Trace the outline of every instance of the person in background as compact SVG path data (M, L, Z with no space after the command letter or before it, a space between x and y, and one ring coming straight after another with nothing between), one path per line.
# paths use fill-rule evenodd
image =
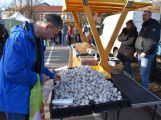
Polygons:
M138 36L137 28L135 26L133 22L133 20L128 20L130 21L126 22L126 27L124 28L123 29L121 33L118 37L118 41L122 42L121 43L121 45L118 52L118 56L117 56L120 60L124 66L124 70L125 74L129 75L131 78L132 76L131 63L134 57L133 56L135 52L135 42Z
M72 25L68 25L67 37L68 45L70 46L72 43L73 33L73 29Z
M57 37L59 44L62 44L62 40L61 42L62 38L62 32L60 30L57 35Z
M8 32L4 25L2 24L0 24L0 58L1 58L3 51L4 45L6 41L6 40L8 37Z
M63 21L59 15L51 14L49 14L44 17L44 19L35 23L30 23L26 22L23 26L16 26L11 29L11 32L5 44L4 50L0 63L0 111L5 112L6 112L7 116L7 120L27 120L28 118L27 119L29 112L30 92L32 87L36 84L38 80L38 76L41 76L42 60L41 40L46 40L54 37L61 29L63 25ZM54 75L54 80L60 80L60 76L57 74Z
M81 42L80 37L80 35L78 30L75 25L73 29L74 33L74 37L75 43L77 43Z
M83 28L83 33L85 37L87 37L89 32L88 27L85 25Z
M143 12L142 16L143 22L141 30L135 44L136 51L134 55L136 57L137 57L140 70L140 73L142 82L142 86L148 89L149 77L150 72L151 64L155 55L156 48L158 43L160 39L160 25L156 20L151 18L152 14L151 11L147 11L147 10Z
M66 45L66 40L67 42L66 37L68 29L67 24L65 22L62 29L62 36L61 43L63 46Z
M91 45L96 46L93 36L94 35L91 35L90 40L90 44L93 44Z

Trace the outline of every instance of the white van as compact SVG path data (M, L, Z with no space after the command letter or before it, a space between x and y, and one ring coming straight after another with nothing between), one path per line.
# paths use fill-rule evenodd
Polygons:
M116 15L112 15L105 18L102 24L104 25L103 27L103 31L101 36L100 37L103 47L106 48L107 45L113 32L116 25L120 16L120 14L114 14ZM130 11L127 15L127 16L118 35L119 35L122 30L126 25L126 22L132 19L133 20L135 25L136 25L138 33L141 30L142 24L143 23L142 18L142 12L140 11ZM114 44L111 50L111 53L115 56L117 56L118 50L121 44L117 39L116 39ZM156 20L160 21L160 14L158 13L152 13L152 18L156 19Z

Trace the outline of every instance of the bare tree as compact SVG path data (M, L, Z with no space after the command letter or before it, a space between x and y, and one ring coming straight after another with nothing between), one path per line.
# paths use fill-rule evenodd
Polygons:
M34 0L33 2L33 6L34 6L38 5L44 1L45 0Z
M33 6L39 5L42 1L43 3L43 0L12 0L10 3L10 7L11 5L10 10L12 15L14 12L15 11L19 11L24 14L29 18L32 19L33 18L32 14L33 16L33 8L32 10Z
M23 6L23 0L18 0L18 1L20 8L20 10Z
M16 7L17 5L17 0L12 0L10 4L13 6L11 7Z

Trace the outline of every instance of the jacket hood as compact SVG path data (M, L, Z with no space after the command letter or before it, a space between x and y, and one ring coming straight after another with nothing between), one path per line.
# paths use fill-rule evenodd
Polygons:
M137 27L135 25L133 29L135 31L137 31Z
M130 34L136 31L137 33L137 29L135 25L134 28L133 26L130 30L126 31Z
M31 40L33 43L35 40L35 38L33 30L33 24L31 23L26 22L22 25L18 25L14 26L11 30L11 34L15 32L22 32L26 34L29 40Z

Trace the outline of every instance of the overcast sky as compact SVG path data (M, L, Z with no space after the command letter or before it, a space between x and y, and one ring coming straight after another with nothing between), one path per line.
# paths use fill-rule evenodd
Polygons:
M63 0L43 0L41 1L46 2L52 5L63 5ZM7 7L12 0L0 0L0 8L3 7Z

